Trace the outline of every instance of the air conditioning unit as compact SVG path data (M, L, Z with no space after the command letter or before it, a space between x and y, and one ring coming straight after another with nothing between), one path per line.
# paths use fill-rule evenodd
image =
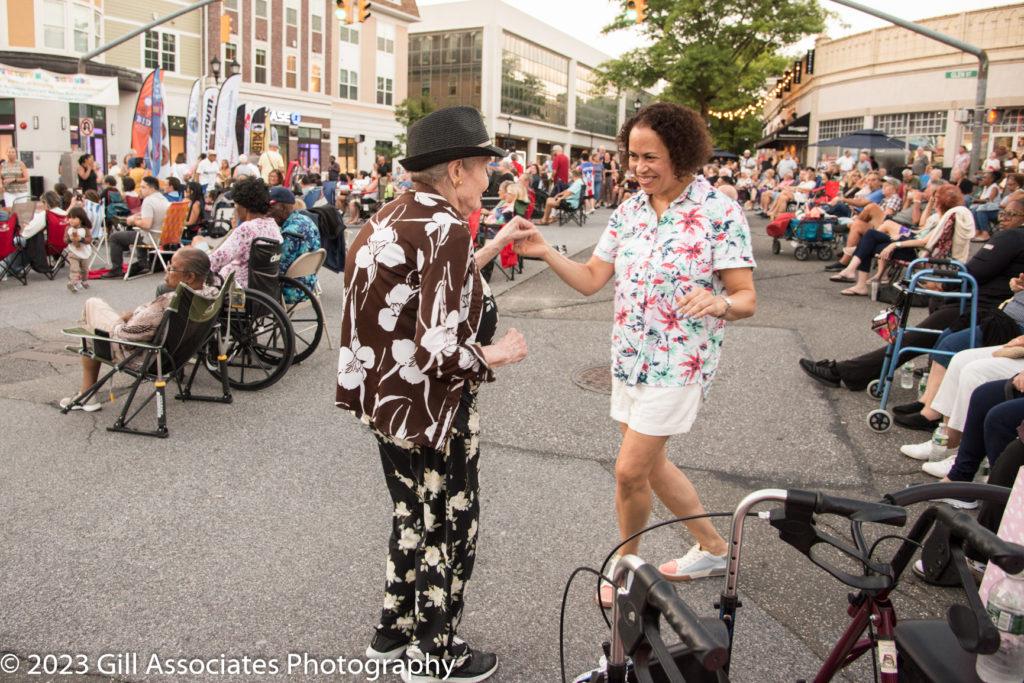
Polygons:
M965 108L955 110L954 115L954 122L959 123L967 123L970 119L970 110Z
M289 46L293 48L297 47L297 41L296 39L292 39L290 42Z

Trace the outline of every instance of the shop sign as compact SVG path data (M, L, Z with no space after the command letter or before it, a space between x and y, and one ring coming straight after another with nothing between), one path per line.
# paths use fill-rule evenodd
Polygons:
M293 126L298 126L302 120L301 114L297 112L290 112L278 110L269 110L268 118L271 123L284 124L289 124Z
M0 63L0 97L13 98L25 98L69 102L101 106L117 106L119 102L118 82L116 78L78 74L60 74L41 69L28 69L12 67Z

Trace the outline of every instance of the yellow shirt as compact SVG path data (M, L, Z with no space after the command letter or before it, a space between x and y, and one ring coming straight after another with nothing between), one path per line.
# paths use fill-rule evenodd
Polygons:
M261 176L264 181L269 183L269 175L272 170L276 169L284 173L285 171L285 166L283 158L279 152L270 150L265 150L258 160L258 164Z

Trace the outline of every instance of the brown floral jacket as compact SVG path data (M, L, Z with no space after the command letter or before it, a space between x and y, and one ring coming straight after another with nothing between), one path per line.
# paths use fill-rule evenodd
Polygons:
M383 207L365 224L349 249L345 269L346 290L342 324L336 405L351 411L379 432L420 446L444 449L465 381L493 381L493 376L476 341L483 305L484 286L474 260L468 226L455 209L439 194L409 191Z

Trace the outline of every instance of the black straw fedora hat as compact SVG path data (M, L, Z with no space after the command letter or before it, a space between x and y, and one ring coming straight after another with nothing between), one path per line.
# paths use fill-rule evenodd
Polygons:
M435 165L463 158L482 156L504 156L506 152L492 144L481 115L477 109L467 106L456 106L435 111L411 125L408 131L408 156L399 162L408 171L420 171Z

